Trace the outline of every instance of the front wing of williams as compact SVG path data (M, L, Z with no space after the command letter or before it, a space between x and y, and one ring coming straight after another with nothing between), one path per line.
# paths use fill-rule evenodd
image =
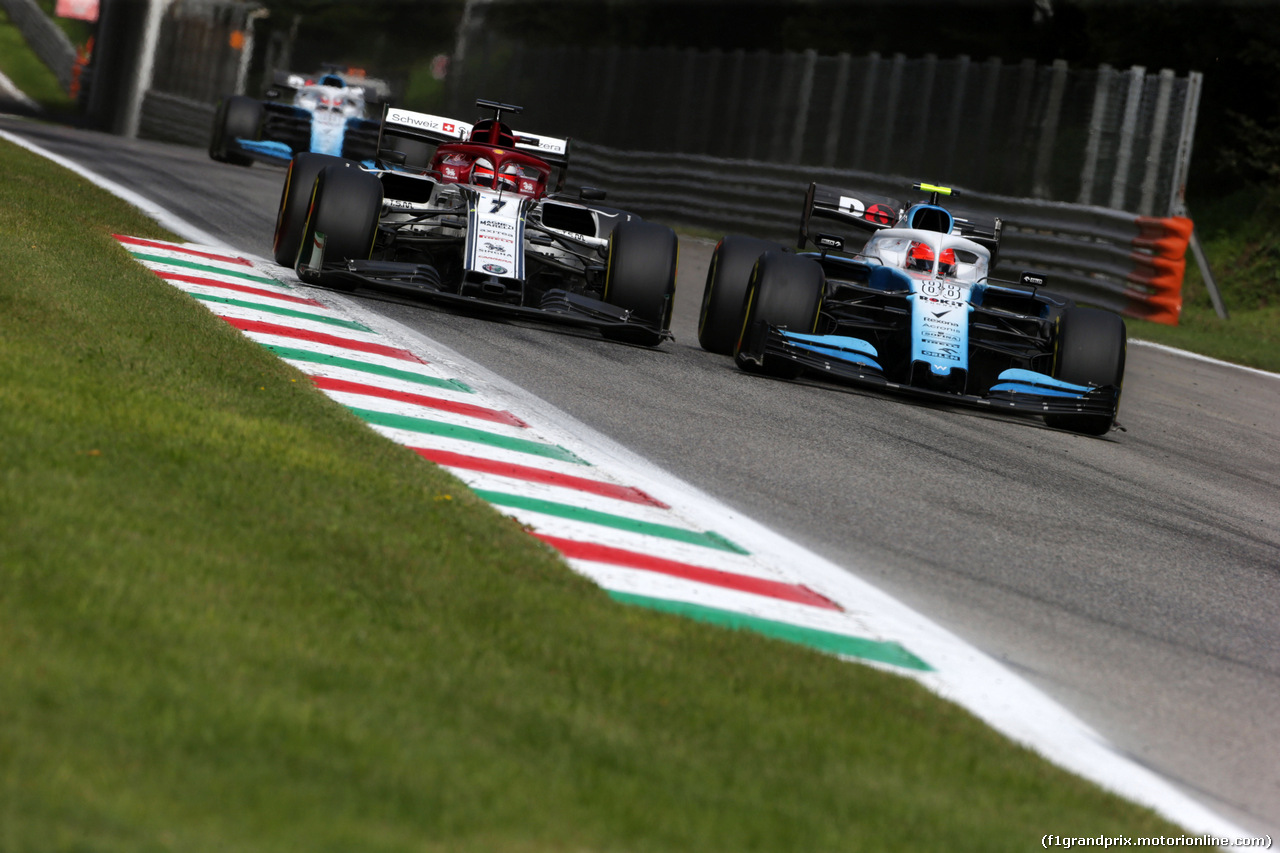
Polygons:
M812 184L806 196L798 249L794 252L758 239L731 235L719 242L710 265L700 316L699 339L704 349L733 356L741 369L786 378L808 373L896 392L998 410L1042 416L1048 425L1089 435L1103 435L1115 426L1123 379L1127 337L1123 320L1111 312L1085 307L1044 288L1044 276L1024 272L1019 282L999 282L987 276L998 252L1001 222L965 218L937 203L950 189L922 184L913 187L930 192L930 200L905 207L897 200ZM812 232L814 217L838 223L842 232L872 232L857 252L845 252L845 234Z
M380 124L377 158L370 163L310 153L293 158L284 184L273 242L276 262L296 269L301 280L337 289L370 288L487 313L598 329L606 338L652 346L668 339L675 284L678 244L673 230L601 204L605 192L586 187L571 195L563 191L570 140L514 131L502 121L503 113L519 113L520 107L481 100L476 103L495 115L473 123L400 109L387 109Z

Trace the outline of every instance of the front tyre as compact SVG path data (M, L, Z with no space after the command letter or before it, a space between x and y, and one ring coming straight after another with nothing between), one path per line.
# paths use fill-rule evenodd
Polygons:
M1127 345L1127 332L1123 318L1109 311L1071 305L1063 314L1058 331L1055 377L1078 385L1122 387ZM1048 426L1089 435L1105 435L1114 424L1119 402L1117 393L1116 406L1107 415L1054 414L1044 416Z
M261 102L245 96L235 95L226 98L220 102L215 114L208 154L214 161L243 166L252 166L253 159L235 150L234 140L242 138L258 140L262 111Z
M323 168L315 180L302 238L297 267L300 278L310 281L319 281L317 272L303 274L302 262L309 258L309 248L320 243L317 235L323 235L324 258L327 263L346 260L367 260L371 255L382 205L381 182L373 175L352 164L344 163Z
M700 311L698 333L699 343L704 350L721 355L732 354L742 327L746 291L756 261L765 252L779 248L777 244L763 240L739 235L723 237L713 253L709 267Z
M754 267L746 292L743 321L734 349L735 362L743 370L775 377L793 379L800 375L804 368L789 359L767 355L764 350L768 327L780 327L792 332L812 334L816 329L825 288L825 276L820 265L812 259L770 250L760 257Z
M342 164L346 161L334 156L314 153L302 153L292 159L287 170L278 211L273 240L273 258L282 266L293 268L297 259L298 251L315 181L321 170L330 165Z
M678 262L678 240L674 231L668 227L639 220L628 220L617 225L610 235L605 285L602 297L604 301L631 312L632 316L660 332L668 331L673 306Z

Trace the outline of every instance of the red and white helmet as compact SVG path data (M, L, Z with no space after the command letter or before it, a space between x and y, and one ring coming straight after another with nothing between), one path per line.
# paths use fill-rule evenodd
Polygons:
M477 158L472 165L470 183L477 186L492 188L495 186L495 179L496 175L494 164L489 160L485 158Z
M497 187L503 190L516 191L519 184L519 169L515 163L508 163L501 169L497 175Z
M950 277L955 275L956 269L956 257L953 249L948 248L943 250L940 255L938 264L937 275Z
M931 246L926 243L918 241L913 241L908 249L906 261L906 268L910 270L929 272L933 272L935 258L939 260L936 274L940 276L954 276L956 267L955 251L949 248L942 251L940 257L936 256Z
M496 169L493 163L486 158L478 158L473 164L470 183L479 186L494 189L515 191L518 185L518 170L515 164L506 164L500 171Z
M935 258L935 254L930 246L926 243L914 240L910 245L906 257L906 266L908 270L928 272L932 271Z

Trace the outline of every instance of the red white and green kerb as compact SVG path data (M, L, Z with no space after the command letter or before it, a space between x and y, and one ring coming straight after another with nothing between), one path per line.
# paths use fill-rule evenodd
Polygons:
M709 529L628 481L625 471L609 470L593 461L591 447L565 447L530 418L494 404L474 387L433 364L429 353L416 352L273 275L270 266L218 249L117 236L124 248L161 278L193 296L219 317L309 376L318 389L362 418L372 429L450 471L495 508L519 521L536 537L558 551L572 568L596 581L619 601L739 629L746 629L891 668L927 672L930 666L892 638L879 636L846 606L737 543L729 531Z

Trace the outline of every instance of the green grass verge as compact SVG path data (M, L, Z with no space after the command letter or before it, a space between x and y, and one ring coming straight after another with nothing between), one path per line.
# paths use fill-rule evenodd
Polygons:
M0 849L7 851L190 851L885 850L1024 851L1045 833L1167 835L1176 829L1149 813L1056 769L910 681L759 635L618 604L438 469L378 436L283 363L131 260L110 233L167 236L134 210L36 156L0 140L0 258L0 602Z
M16 87L47 111L54 113L65 113L71 111L74 105L68 96L61 88L56 77L36 56L27 45L21 33L4 10L0 9L0 71L13 82Z
M1130 335L1259 369L1280 372L1280 190L1257 187L1195 210L1197 232L1229 317L1222 319L1215 312L1204 279L1189 252L1183 291L1184 306L1178 327L1128 320Z
M1126 320L1130 337L1164 344L1237 364L1280 373L1280 306L1230 311L1227 319L1220 319L1212 308L1191 304L1185 306L1178 327L1135 320Z

